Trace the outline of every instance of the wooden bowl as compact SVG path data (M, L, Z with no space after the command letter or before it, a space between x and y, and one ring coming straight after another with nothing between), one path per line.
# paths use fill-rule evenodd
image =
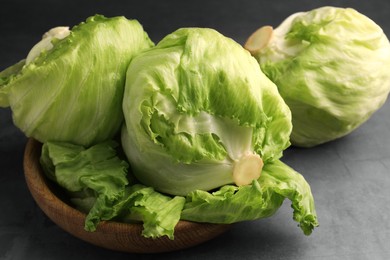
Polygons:
M50 219L64 230L78 238L98 246L112 250L133 253L154 253L174 251L191 247L207 241L225 232L229 227L229 225L225 225L196 223L187 221L179 221L175 229L174 238L176 239L172 240L165 236L157 239L146 238L140 235L143 229L142 224L129 224L110 221L105 221L100 223L95 232L89 232L84 230L85 214L77 210L67 203L65 199L61 199L61 189L45 177L39 162L42 144L33 139L29 139L25 148L24 163L25 178L29 189L34 199L38 205Z

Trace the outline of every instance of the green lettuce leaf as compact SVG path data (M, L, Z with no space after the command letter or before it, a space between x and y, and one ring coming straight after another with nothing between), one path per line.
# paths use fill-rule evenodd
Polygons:
M118 217L120 221L128 222L141 221L143 224L142 236L150 238L157 238L165 235L174 240L174 229L179 220L185 202L185 198L180 196L171 197L157 192L152 188L139 184L135 184L127 189L123 201L120 203L121 211Z
M128 176L128 164L117 156L116 149L118 145L115 141L108 141L85 149L84 147L67 143L49 142L44 144L42 148L41 164L47 176L66 190L71 202L81 211L87 213L84 228L88 231L95 231L99 223L104 220L116 220L124 222L142 222L144 229L142 234L146 237L157 238L165 235L174 240L174 228L180 219L180 215L185 202L185 197L170 197L157 192L150 188L139 184L129 185Z
M53 180L72 194L85 197L93 197L94 200L88 199L93 203L89 213L87 216L85 225L87 230L94 230L100 221L112 219L117 213L113 206L124 197L125 188L128 183L127 174L128 164L124 161L117 157L115 148L119 145L112 141L102 143L98 144L88 149L73 144L49 142L44 144L42 148L41 160L41 164L47 176Z
M318 224L313 197L309 185L301 175L279 160L266 165L263 169L261 177L250 185L238 187L233 185L227 185L214 192L207 192L198 190L190 193L186 198L186 203L183 210L181 218L187 220L201 222L216 223L225 224L258 219L272 216L278 209L286 198L290 200L293 210L293 219L298 222L305 235L309 235Z
M238 187L234 185L226 185L213 192L198 190L192 192L185 197L181 196L167 196L141 184L128 183L127 172L128 165L116 155L117 142L109 141L86 149L80 146L64 143L45 143L42 148L41 164L48 177L56 182L67 191L71 201L82 211L87 213L85 224L85 230L94 231L101 220L115 220L123 222L143 223L143 236L153 238L164 236L174 239L174 228L180 219L198 222L215 223L225 224L270 217L276 212L286 198L291 200L294 211L293 217L299 224L305 234L310 234L314 227L318 226L313 197L309 185L302 176L279 160L268 164L264 167L261 177L250 185Z

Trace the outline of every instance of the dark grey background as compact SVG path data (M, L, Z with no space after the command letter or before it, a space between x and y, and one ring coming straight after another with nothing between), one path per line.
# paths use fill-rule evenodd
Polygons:
M235 224L230 231L211 241L187 250L155 255L134 255L115 252L96 247L79 240L64 232L50 221L36 205L28 191L23 176L22 161L26 137L13 126L10 110L0 108L0 259L127 259L131 258L146 259L353 259L390 259L390 100L367 122L352 134L333 142L310 149L290 148L286 150L283 160L298 171L302 173L310 184L315 198L320 225L311 236L304 236L293 220L289 201L272 217L267 219ZM258 27L268 24L276 26L287 16L297 11L304 11L325 5L352 7L370 17L382 27L386 34L390 36L390 1L383 0L357 1L319 1L311 0L261 1L257 0L223 1L121 1L107 0L85 1L36 0L32 1L10 0L0 0L0 71L23 58L46 30L59 25L74 25L97 13L109 16L123 15L140 21L155 43L169 33L181 27L195 26L200 27L211 27L241 43Z

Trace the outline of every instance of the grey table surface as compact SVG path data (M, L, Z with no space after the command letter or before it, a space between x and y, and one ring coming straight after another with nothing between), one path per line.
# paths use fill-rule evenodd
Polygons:
M189 249L169 253L150 255L127 254L99 248L75 238L58 227L37 207L26 186L22 166L24 149L27 139L13 124L10 109L0 108L0 259L127 259L131 258L144 259L342 259L390 259L390 100L357 130L344 138L310 149L290 147L284 153L283 161L302 173L310 184L315 198L320 225L311 236L304 236L293 220L289 201L285 202L275 215L266 219L235 224L229 231L211 241ZM390 37L390 2L385 0L357 1L316 1L312 0L278 1L175 1L115 1L101 0L97 1L49 0L24 1L19 0L0 0L0 70L24 58L28 51L47 29L60 25L74 25L97 13L109 16L123 15L129 18L139 19L154 42L178 28L192 26L214 28L241 43L258 27L268 24L276 26L287 16L297 11L303 11L325 5L352 7L368 16L380 25Z

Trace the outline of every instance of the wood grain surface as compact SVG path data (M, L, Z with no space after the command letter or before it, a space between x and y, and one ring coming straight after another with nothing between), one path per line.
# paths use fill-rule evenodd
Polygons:
M29 189L35 201L42 210L50 219L64 230L78 238L98 246L117 251L133 253L154 253L174 251L191 247L207 241L221 234L229 229L230 225L205 224L185 221L179 221L175 229L175 239L171 240L166 236L156 239L142 237L142 224L128 224L110 221L101 222L95 232L89 232L84 230L84 223L86 215L72 207L68 204L61 200L58 192L59 188L57 187L46 178L40 166L39 160L42 144L33 139L29 139L25 149L24 160L24 164L25 178Z

